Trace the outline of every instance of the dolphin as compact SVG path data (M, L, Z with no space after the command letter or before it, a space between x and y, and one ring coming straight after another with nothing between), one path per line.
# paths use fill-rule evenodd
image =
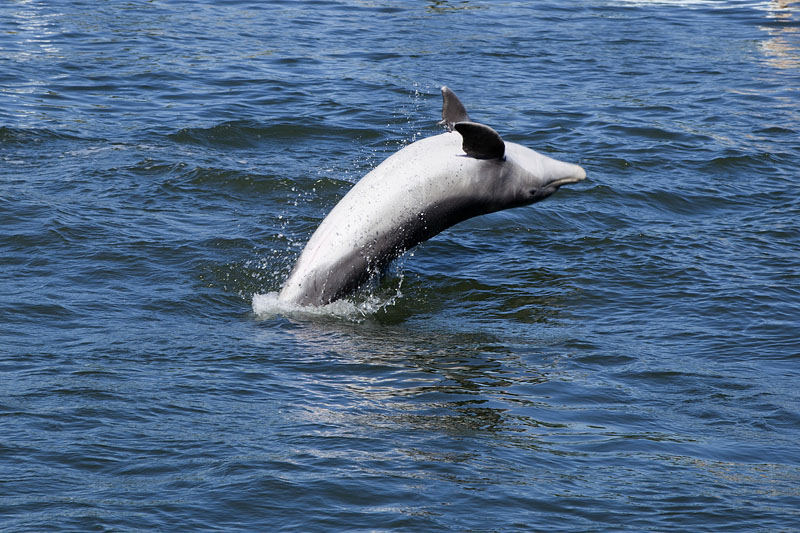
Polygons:
M555 193L561 186L582 181L586 175L583 167L553 159L516 143L505 142L493 128L471 120L463 104L449 88L443 87L442 123L447 132L414 142L390 156L355 184L324 219L309 240L278 295L278 301L305 306L321 306L351 294L372 277L378 274L393 260L418 244L469 218L540 201Z

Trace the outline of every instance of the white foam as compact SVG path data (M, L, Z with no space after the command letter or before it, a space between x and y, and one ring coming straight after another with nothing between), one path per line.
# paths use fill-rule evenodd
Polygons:
M269 318L277 316L290 316L302 318L319 317L334 317L358 322L394 304L402 295L398 286L397 293L388 298L381 298L373 294L357 302L346 299L341 299L324 306L306 306L280 301L277 291L253 295L252 306L254 313L260 318Z

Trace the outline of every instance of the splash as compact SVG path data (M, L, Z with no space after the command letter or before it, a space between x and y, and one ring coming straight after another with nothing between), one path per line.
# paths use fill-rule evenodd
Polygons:
M402 296L401 288L404 278L403 271L404 255L394 261L387 270L396 281L391 282L392 288L380 287L381 274L376 274L371 281L349 298L341 299L324 306L315 307L292 304L279 300L277 291L253 295L252 309L259 318L268 318L276 316L290 316L302 318L321 317L332 317L360 322L395 305ZM386 153L371 147L354 161L350 167L340 168L336 165L318 168L316 180L309 189L296 185L291 187L292 196L289 200L290 208L296 208L303 204L312 204L318 196L317 186L344 188L339 185L343 182L350 187L360 179L352 176L357 170L359 176L364 176L364 170L373 168L380 162L375 160ZM414 89L408 96L408 103L401 108L399 115L401 135L400 148L416 141L424 135L424 124L430 123L428 119L410 118L426 116L420 111L425 101L424 95L431 92L438 93L438 86L414 84ZM274 280L286 274L310 237L292 236L289 229L291 216L285 212L277 215L279 231L276 237L286 242L286 249L279 251L274 250L270 257L274 261L275 257L281 258L284 264L282 269L276 271L264 262L258 268L273 273L270 277ZM398 147L389 142L385 145L395 151ZM347 191L341 189L338 199ZM291 250L298 253L286 253Z
M362 322L369 317L385 311L394 305L402 296L401 287L403 278L400 276L395 292L387 296L379 294L377 290L370 288L359 293L351 299L341 299L323 306L304 306L279 300L279 291L274 291L262 294L254 294L252 302L252 309L258 318L265 319L280 316L285 316L306 319L318 317L327 317L341 319L356 322Z
M303 306L279 300L277 291L263 294L257 294L253 296L252 307L258 318L265 319L280 316L286 316L304 319L319 317L326 317L342 319L355 322L360 322L392 306L401 295L400 291L387 299L372 295L361 301L341 299L326 305L317 307L311 306Z

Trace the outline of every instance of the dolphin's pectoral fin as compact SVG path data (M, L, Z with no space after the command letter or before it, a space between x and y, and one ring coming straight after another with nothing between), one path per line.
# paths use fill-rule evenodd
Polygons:
M473 122L459 122L454 125L455 130L462 135L463 141L462 148L466 154L477 159L487 159L502 158L505 153L505 145L499 134L489 126Z
M454 125L459 122L470 122L471 120L468 115L464 106L455 94L455 93L445 86L441 88L443 98L442 117L440 124L445 125L449 131L453 131Z

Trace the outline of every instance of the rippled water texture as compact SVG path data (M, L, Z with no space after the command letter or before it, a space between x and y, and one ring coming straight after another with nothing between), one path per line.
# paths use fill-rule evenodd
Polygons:
M800 531L800 288L800 4L780 1L359 1L8 1L0 4L0 529L6 531L176 530L275 531L403 530L408 531ZM273 298L313 229L356 180L401 146L439 132L440 85L453 87L474 117L513 141L585 167L589 178L536 205L477 218L448 230L397 261L380 281L332 308L311 312L282 308Z

